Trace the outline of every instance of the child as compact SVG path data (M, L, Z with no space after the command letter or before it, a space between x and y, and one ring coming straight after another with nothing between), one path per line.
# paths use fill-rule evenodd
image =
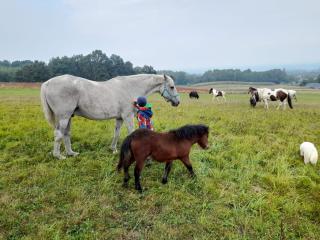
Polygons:
M153 130L153 125L151 119L153 115L152 109L152 104L148 103L147 104L147 99L144 97L138 97L137 101L134 102L134 105L137 109L137 116L139 128L146 128L152 130Z

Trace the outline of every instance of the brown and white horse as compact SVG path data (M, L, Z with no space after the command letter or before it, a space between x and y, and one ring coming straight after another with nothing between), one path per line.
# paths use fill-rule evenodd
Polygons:
M269 108L268 101L280 101L278 106L277 109L278 109L282 106L283 109L285 109L286 99L290 108L293 108L292 103L292 94L289 93L288 90L282 89L277 89L273 90L266 88L257 88L249 87L249 89L248 93L252 93L251 94L250 102L253 107L255 107L257 102L263 101L264 103L264 107L268 109Z
M213 95L212 100L213 102L216 98L218 102L220 100L218 100L219 98L217 97L222 97L226 103L225 92L223 91L218 90L211 88L210 87L209 94L212 94Z

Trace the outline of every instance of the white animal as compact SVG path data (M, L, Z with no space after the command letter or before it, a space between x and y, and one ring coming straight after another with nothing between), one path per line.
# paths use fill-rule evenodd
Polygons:
M116 153L116 147L120 134L120 129L123 122L126 124L128 133L133 132L134 128L133 122L134 118L134 107L131 101L140 96L147 96L155 92L159 92L164 99L171 102L172 106L178 106L180 101L179 95L172 78L166 75L144 74L139 75L123 76L116 77L107 81L99 82L91 81L83 78L70 75L64 75L52 78L42 84L41 89L41 100L44 113L47 120L54 127L54 146L53 155L60 159L66 158L60 154L60 150L61 142L64 141L67 155L75 157L78 153L71 149L70 133L71 123L71 118L75 115L94 120L115 119L116 121L114 135L111 146L111 149Z
M315 165L317 162L318 158L318 154L317 150L314 145L313 143L309 142L303 142L300 146L300 155L304 157L304 163L306 164L310 162L311 164Z

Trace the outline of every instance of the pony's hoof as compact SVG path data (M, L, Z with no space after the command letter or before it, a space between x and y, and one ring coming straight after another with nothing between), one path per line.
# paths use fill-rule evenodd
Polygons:
M117 149L113 149L112 152L113 154L117 154L118 153Z
M121 185L125 188L128 188L128 182L125 182Z
M140 193L144 192L143 191L141 187L142 186L136 186L135 189Z
M162 180L162 184L167 184L168 180L163 178Z
M79 152L71 152L66 154L69 156L70 156L74 157L79 155Z

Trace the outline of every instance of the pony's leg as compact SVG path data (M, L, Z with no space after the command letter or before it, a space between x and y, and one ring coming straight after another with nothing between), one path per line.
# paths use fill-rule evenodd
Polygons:
M125 162L124 167L124 180L123 185L124 187L128 187L128 182L130 178L129 171L129 169L131 165L134 161L134 159L132 156L129 161L130 162L126 164Z
M77 152L74 152L71 147L70 133L71 123L71 117L68 122L67 128L66 129L64 133L64 142L66 151L68 156L76 156L80 153Z
M136 161L136 165L134 170L135 182L135 189L139 191L141 194L142 190L142 189L140 181L140 175L143 167L144 161L140 159L140 161L138 160Z
M282 103L280 100L279 103L277 107L277 110L281 107Z
M117 144L120 134L120 132L123 121L122 119L116 119L115 129L114 131L114 135L111 145L111 150L114 152L112 153L117 153Z
M182 158L181 159L181 160L184 164L188 170L191 176L191 177L195 177L195 172L194 174L193 168L190 161L189 156L186 157Z
M224 102L226 102L226 99L224 95L223 96Z
M266 99L264 99L264 108L269 109L268 102L268 100Z
M172 165L172 161L171 161L167 163L166 164L164 174L162 179L162 183L165 184L166 184L168 180L168 176L170 172Z

